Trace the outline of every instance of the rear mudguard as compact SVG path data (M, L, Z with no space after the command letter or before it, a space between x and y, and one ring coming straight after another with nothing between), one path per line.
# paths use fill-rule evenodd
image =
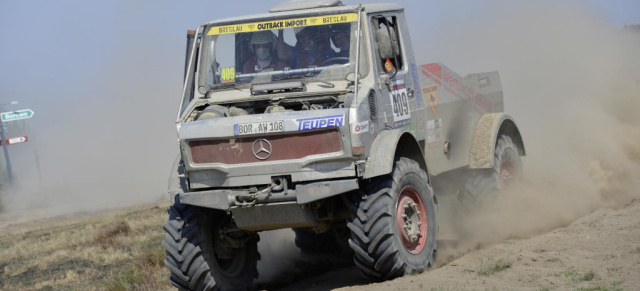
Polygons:
M499 113L491 113L483 115L477 123L474 131L469 153L469 169L492 168L494 165L494 155L496 140L501 135L505 135L510 137L518 148L518 156L526 156L523 140L514 120L507 114L501 112Z

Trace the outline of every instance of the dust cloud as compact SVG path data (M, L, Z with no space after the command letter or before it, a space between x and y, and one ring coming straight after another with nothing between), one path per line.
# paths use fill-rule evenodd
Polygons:
M78 52L92 47L91 39L95 34L69 39L63 44L69 57L46 58L40 56L43 68L61 68L46 73L65 72L65 77L50 78L43 76L28 89L28 96L21 99L19 106L33 109L35 113L26 131L15 131L10 134L29 136L29 142L9 147L16 185L13 192L8 191L8 181L4 182L3 204L6 215L0 219L13 222L58 215L123 207L162 200L167 201L167 180L171 165L178 152L174 123L182 86L185 38L182 34L173 39L154 28L154 22L136 23L144 8L125 7L128 13L119 16L112 26L109 37L100 36L101 50L95 49L88 60L79 60L73 55L86 56L86 52ZM80 16L67 15L71 18ZM52 80L58 83L49 84Z
M495 1L488 4L491 8L468 18L453 12L454 17L445 18L438 29L427 29L428 37L420 38L418 27L410 23L418 63L441 62L460 74L499 70L505 97L505 111L515 118L523 136L527 152L524 163L526 177L490 209L469 213L459 208L452 197L442 196L439 215L440 241L437 264L442 264L470 250L510 238L527 237L565 225L601 207L619 207L630 198L640 196L640 84L640 34L610 23L584 1L546 1L526 3L515 1ZM127 49L122 48L104 57L105 71L91 71L97 78L79 77L73 83L73 91L56 85L48 89L50 100L33 107L37 117L47 114L47 108L63 109L54 102L68 102L64 105L75 110L74 114L48 113L50 118L31 129L40 136L32 141L27 153L37 149L41 171L23 169L19 192L8 199L10 214L25 211L42 211L44 216L129 205L164 198L169 168L177 150L173 122L181 80L181 51L154 52L147 49L151 40L147 39ZM262 281L277 278L283 269L294 269L301 260L290 231L264 232L260 247L263 257L259 267ZM457 9L464 9L464 5L452 5ZM421 39L428 39L431 43L421 43ZM161 60L174 60L169 65Z
M262 255L262 260L258 262L258 270L259 276L257 284L267 284L283 274L285 270L290 270L295 269L296 264L302 261L299 249L294 244L295 233L291 230L287 229L282 230L268 231L260 233L259 251Z
M525 177L521 182L510 189L490 208L470 212L461 208L451 199L443 198L439 220L442 242L439 254L440 265L470 250L506 239L527 237L569 224L576 219L603 207L621 207L633 197L640 197L640 98L640 35L637 31L608 23L599 12L581 1L537 1L529 3L503 1L488 13L476 16L466 21L442 25L450 28L432 54L438 60L462 74L493 70L500 70L505 98L505 111L514 118L522 133L527 154L524 160Z
M471 211L462 207L453 194L440 197L439 221L440 229L436 268L468 252L506 239L530 237L568 224L602 207L621 207L633 197L640 197L640 117L640 60L637 53L640 49L640 33L607 22L600 12L580 1L537 1L529 3L510 1L492 1L487 10L470 17L459 11L439 25L446 29L430 30L428 37L420 37L411 22L412 35L418 63L441 62L461 74L498 70L501 76L505 99L505 111L515 119L523 136L527 153L524 162L525 176L493 205ZM278 282L291 268L312 269L315 262L307 261L303 264L290 232L269 233L260 243L263 260L259 264L260 283ZM465 5L451 5L457 10Z

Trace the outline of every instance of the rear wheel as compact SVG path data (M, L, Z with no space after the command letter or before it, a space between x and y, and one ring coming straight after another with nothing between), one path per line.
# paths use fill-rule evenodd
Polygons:
M353 254L347 242L350 234L349 230L343 226L338 228L333 228L323 233L315 233L311 228L293 228L295 235L295 244L303 253L311 255L318 254L324 254L338 256L349 255Z
M164 224L165 238L162 244L165 248L167 257L164 264L171 272L170 282L180 290L250 290L253 286L253 281L258 275L256 266L259 259L257 244L259 237L256 233L243 231L239 231L234 227L230 217L223 212L209 211L183 204L176 198L175 202L169 209L169 219Z
M434 195L426 174L415 161L405 158L396 159L392 174L377 178L366 185L355 200L348 226L352 232L349 244L355 252L354 259L355 264L360 268L363 275L375 279L388 279L409 274L421 273L431 265L436 247L436 237L437 229L436 218L437 206L435 202Z
M462 204L469 208L488 203L498 198L501 192L505 190L522 175L522 162L518 153L518 148L513 142L511 138L505 135L501 135L496 143L494 155L494 164L493 168L471 170L468 178L458 197Z
M332 230L322 233L316 233L312 230L308 228L292 228L295 233L295 244L302 252L310 254L320 253L321 254L326 254L330 253L336 249L336 243L337 239L335 234Z

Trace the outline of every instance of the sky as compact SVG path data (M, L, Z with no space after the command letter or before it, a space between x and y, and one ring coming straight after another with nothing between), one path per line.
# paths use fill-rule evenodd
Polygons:
M46 208L52 205L65 205L56 211L65 212L123 206L135 203L151 202L166 196L167 175L178 150L174 123L181 92L186 32L205 22L226 17L263 13L279 1L246 1L226 2L221 6L219 1L118 0L108 1L0 1L0 99L0 104L18 100L19 105L4 105L2 110L32 109L35 113L33 118L11 124L6 137L29 135L28 143L8 146L18 191L10 194L18 209ZM584 10L611 26L621 27L628 24L640 24L640 0L533 1L470 1L456 0L452 1L403 1L399 3L405 7L415 51L420 51L418 62L443 62L462 74L471 73L475 66L447 53L443 45L462 35L451 32L474 32L474 20L482 20L484 15L507 17L520 3L553 11L558 4ZM345 4L374 3L379 1L355 1L344 0Z

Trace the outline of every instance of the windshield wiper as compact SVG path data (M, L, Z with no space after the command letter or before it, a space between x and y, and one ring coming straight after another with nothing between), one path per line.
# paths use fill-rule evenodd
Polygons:
M332 83L327 81L319 80L317 80L315 81L326 85L330 87L328 88L334 88L335 86L336 85Z
M318 82L323 84L329 86L329 88L334 88L335 86L336 85L332 83L327 81L321 80L310 80L309 82ZM316 75L304 75L303 78L308 78L318 76ZM308 82L305 82L306 85Z

